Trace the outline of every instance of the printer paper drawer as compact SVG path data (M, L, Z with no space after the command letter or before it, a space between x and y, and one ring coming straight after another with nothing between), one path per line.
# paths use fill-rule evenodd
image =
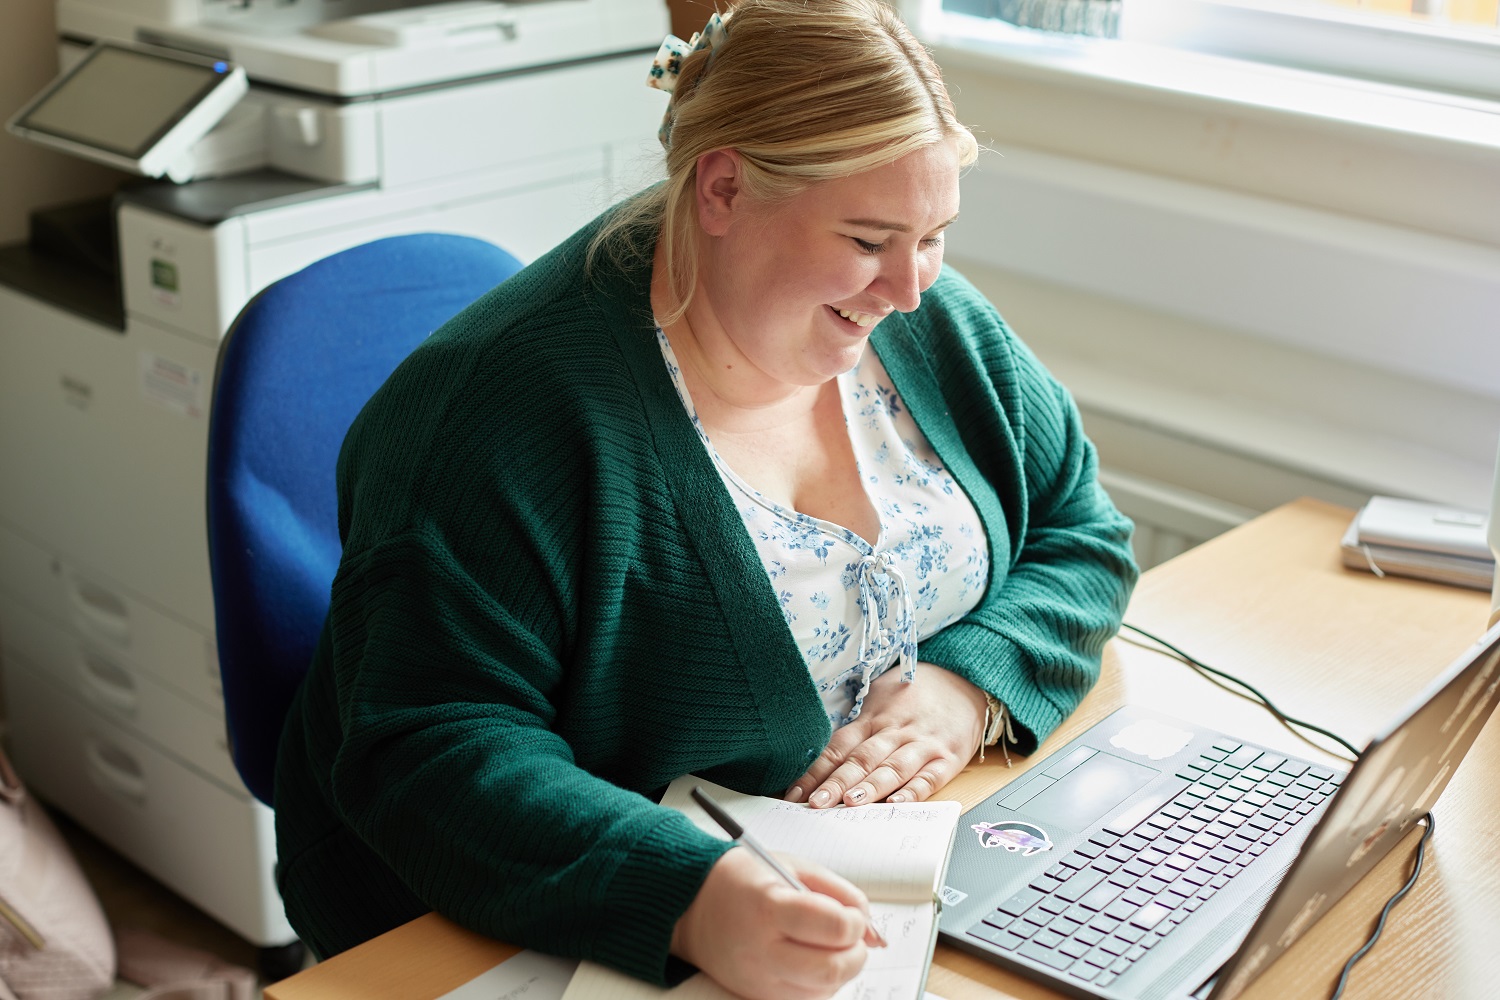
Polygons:
M12 601L0 597L0 645L8 659L15 658L67 688L107 716L170 753L190 767L202 771L239 794L245 790L230 757L223 717L190 701L112 649L81 639Z
M108 578L84 568L31 541L0 523L0 593L44 616L47 620L65 625L70 632L152 674L203 709L222 715L222 691L216 649L212 636L167 615Z
M89 705L13 659L6 660L4 672L11 719L13 757L18 771L41 798L61 809L156 878L248 940L262 946L287 944L294 938L272 880L275 857L272 811L247 795L237 796L138 738Z
M166 615L111 579L60 559L60 585L63 616L69 631L110 655L156 677L205 710L222 715L222 690L215 645L212 637Z

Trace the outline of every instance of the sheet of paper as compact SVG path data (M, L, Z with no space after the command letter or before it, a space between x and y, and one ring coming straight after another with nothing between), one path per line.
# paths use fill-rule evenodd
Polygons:
M888 948L870 949L864 970L835 994L833 1000L913 1000L924 978L936 915L932 904L898 904L871 902L871 922L886 937ZM693 976L673 989L665 991L594 963L584 962L563 1000L733 1000L733 995L702 974Z
M563 959L529 950L525 950L457 988L441 996L435 1000L561 1000L579 964L576 960ZM923 1000L944 1000L935 994L928 992L923 994ZM659 991L648 989L642 996L659 995ZM891 920L882 927L894 933ZM727 996L723 991L705 996ZM617 994L624 1000L631 994ZM892 939L893 948L898 944ZM845 997L842 991L837 997Z
M912 1000L925 977L933 938L933 923L939 918L933 903L876 903L870 902L870 921L885 939L886 948L871 948L862 970L834 995L834 1000ZM701 973L670 990L662 990L594 963L581 963L562 1000L733 1000L733 995Z
M559 958L530 950L524 950L436 1000L560 1000L580 963L575 960Z

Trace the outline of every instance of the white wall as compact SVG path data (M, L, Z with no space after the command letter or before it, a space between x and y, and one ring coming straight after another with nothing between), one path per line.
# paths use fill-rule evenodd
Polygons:
M112 191L124 175L63 154L52 152L0 131L0 244L26 239L28 212L37 207L67 202ZM8 0L0 5L0 120L7 120L58 72L53 0Z

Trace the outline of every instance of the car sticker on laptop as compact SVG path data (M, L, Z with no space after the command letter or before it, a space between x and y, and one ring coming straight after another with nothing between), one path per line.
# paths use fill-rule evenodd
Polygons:
M981 846L985 848L1000 847L1011 853L1021 852L1023 856L1030 856L1036 853L1051 850L1054 845L1046 831L1032 824L1020 821L974 823L971 828L978 834Z

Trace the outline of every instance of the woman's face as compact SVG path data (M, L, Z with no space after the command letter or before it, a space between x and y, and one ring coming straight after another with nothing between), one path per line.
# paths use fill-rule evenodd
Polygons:
M769 206L751 204L743 195L728 199L718 217L700 210L708 237L704 242L700 286L703 300L688 315L700 343L706 334L718 341L705 353L719 365L747 364L757 376L784 385L815 386L855 366L875 325L894 311L910 312L918 307L921 295L937 278L943 258L943 231L957 216L959 205L959 161L954 143L943 143L914 152L888 165L853 176L820 183L785 202Z

